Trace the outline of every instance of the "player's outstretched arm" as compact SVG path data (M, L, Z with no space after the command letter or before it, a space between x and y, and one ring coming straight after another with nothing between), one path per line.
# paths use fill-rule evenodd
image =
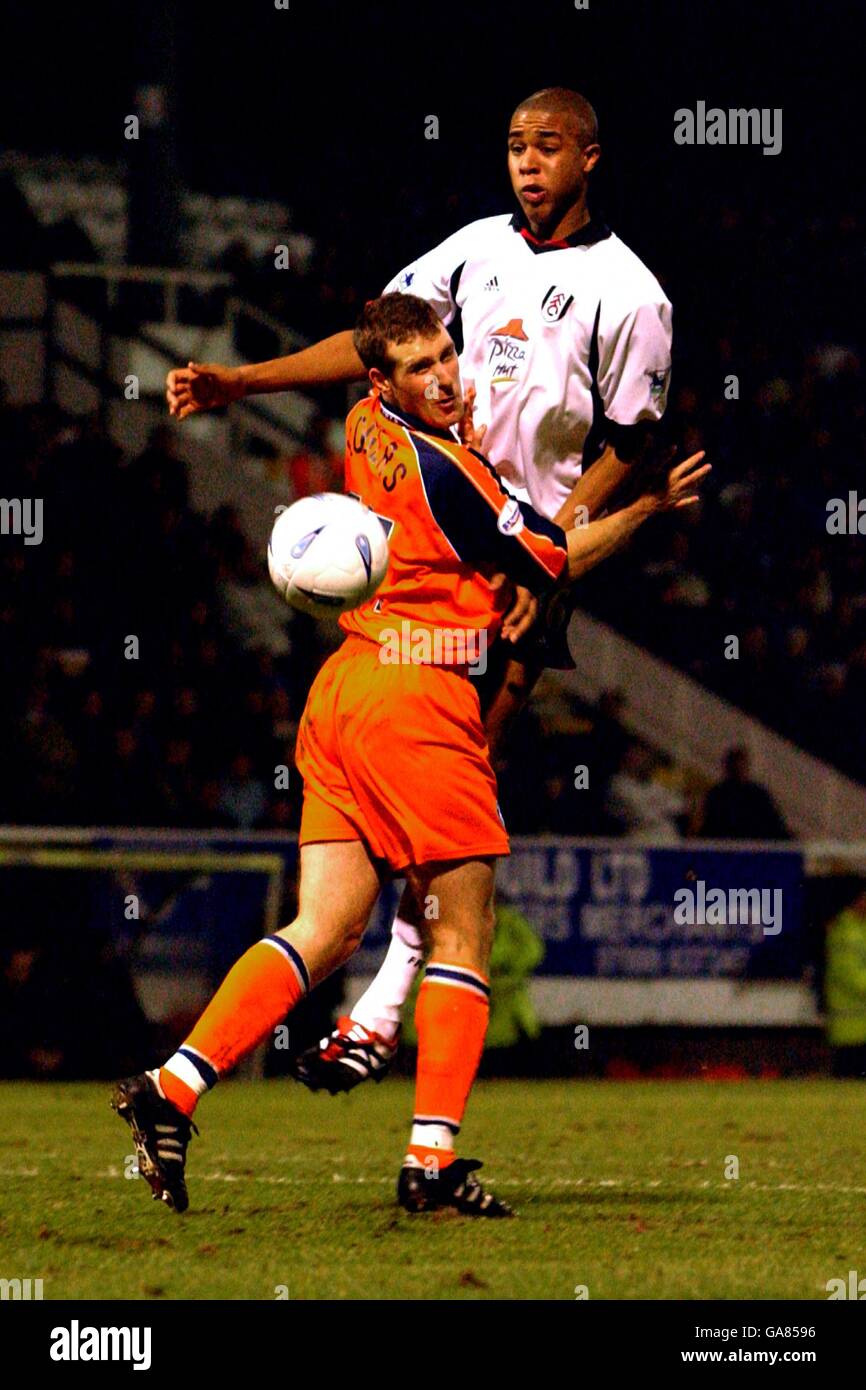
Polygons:
M365 377L364 368L354 348L351 330L345 330L289 356L239 367L228 367L217 364L189 362L185 368L178 368L167 373L166 396L170 414L181 420L192 414L228 405L246 396L357 380Z
M576 524L576 511L581 508L580 515L591 522L604 512L617 492L634 477L635 469L640 467L640 460L622 458L614 445L607 445L588 469L583 472L571 493L553 519L567 531Z
M697 490L712 466L701 462L705 456L702 450L671 469L656 490L646 492L634 502L611 515L567 531L568 562L567 569L570 580L578 578L627 543L638 528L653 515L695 504L699 499Z

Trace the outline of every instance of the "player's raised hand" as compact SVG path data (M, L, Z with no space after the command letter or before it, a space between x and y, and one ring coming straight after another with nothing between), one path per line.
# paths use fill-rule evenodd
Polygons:
M467 381L464 397L464 413L458 427L461 440L463 444L482 453L484 437L487 431L487 426L477 427L474 422L473 412L476 400L476 390L473 382Z
M192 414L228 405L243 396L243 388L238 369L215 364L201 364L190 361L185 368L174 369L168 373L166 381L166 396L170 414L181 420Z
M695 504L700 500L697 490L711 469L710 463L702 463L705 457L705 451L700 451L671 468L654 495L659 510L667 511Z

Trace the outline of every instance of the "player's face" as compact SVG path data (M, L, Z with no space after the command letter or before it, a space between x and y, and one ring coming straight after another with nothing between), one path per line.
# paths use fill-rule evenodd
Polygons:
M516 111L511 123L508 140L508 165L513 189L532 231L546 235L563 232L562 224L572 215L576 228L566 227L565 231L576 230L580 218L585 219L585 199L589 172L598 160L600 149L596 144L582 146L576 122L570 114L531 108Z
M436 428L447 428L459 421L463 413L463 402L457 354L453 341L443 325L434 338L417 337L398 345L389 343L389 355L397 364L382 391L385 400L392 399L400 410L413 415Z

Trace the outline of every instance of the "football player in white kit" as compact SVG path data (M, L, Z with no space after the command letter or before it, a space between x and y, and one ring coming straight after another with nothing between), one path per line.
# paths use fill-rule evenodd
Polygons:
M580 94L564 88L549 88L533 94L515 109L508 132L508 167L519 210L471 222L401 271L383 291L409 292L431 302L457 344L470 410L468 442L481 446L512 493L566 528L603 512L639 462L649 431L665 409L671 365L671 306L655 277L635 254L587 208L588 179L600 156L595 110ZM331 1036L301 1059L297 1075L314 1089L347 1090L368 1077L382 1078L397 1048L402 1007L422 963L421 936L412 923L415 907L404 895L392 929L391 945L378 975ZM180 419L251 395L363 378L349 329L287 357L235 368L193 363L169 373L166 393L171 413ZM487 738L493 746L527 698L544 665L561 665L555 633L513 650L486 715ZM519 602L504 635L514 641L526 631L529 613ZM571 503L581 514L563 506L579 478L582 482Z

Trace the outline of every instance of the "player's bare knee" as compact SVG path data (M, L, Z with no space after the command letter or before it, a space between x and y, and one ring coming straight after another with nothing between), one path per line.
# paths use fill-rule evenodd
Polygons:
M301 913L290 925L279 930L276 934L290 942L301 955L313 979L323 978L342 965L354 954L363 937L366 922L358 919L342 921L334 919L324 921Z
M470 957L476 962L478 968L484 968L492 947L494 927L494 914L492 906L472 910L456 909L440 921L427 923L431 942L432 953L455 959Z

